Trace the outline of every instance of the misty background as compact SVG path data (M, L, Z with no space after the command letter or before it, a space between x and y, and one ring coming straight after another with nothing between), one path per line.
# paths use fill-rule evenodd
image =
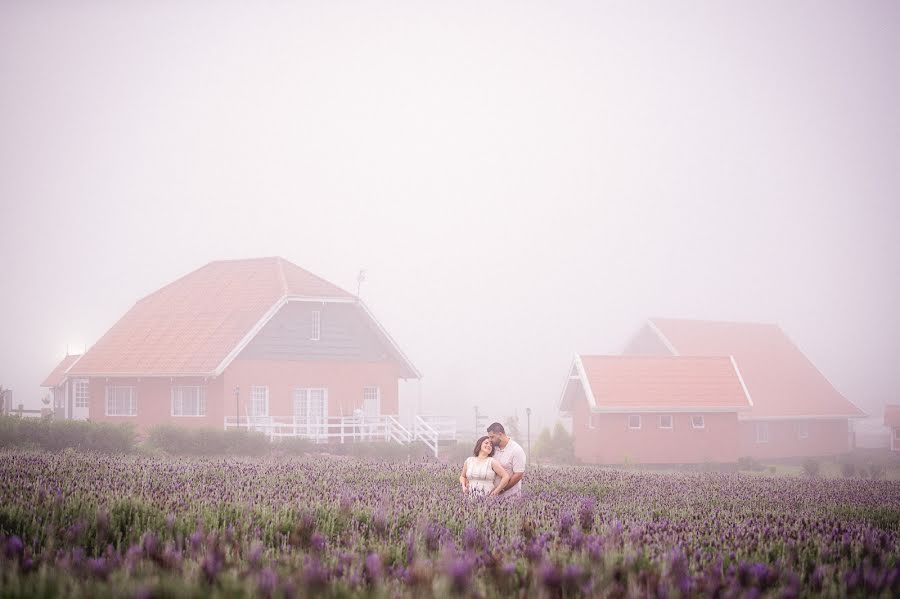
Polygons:
M551 424L573 353L618 353L647 316L777 322L843 395L874 416L900 393L900 235L900 3L892 2L451 2L6 2L0 5L0 384L13 389L15 402L39 408L43 379L67 351L89 347L141 297L212 260L279 255L355 294L358 269L367 270L360 295L422 373L422 382L401 385L401 402L459 418L459 427L471 429L475 404L493 421L532 408L532 435Z

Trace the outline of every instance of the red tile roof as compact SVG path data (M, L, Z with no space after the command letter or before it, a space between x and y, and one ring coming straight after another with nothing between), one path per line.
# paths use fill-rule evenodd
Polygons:
M900 405L886 405L884 411L884 424L889 427L894 428L900 428Z
M55 387L59 385L65 380L67 371L81 356L79 353L74 355L66 355L47 377L41 385L43 387Z
M287 297L294 297L353 300L354 295L279 257L266 258L212 262L162 288L137 302L74 366L70 374L89 375L208 375L213 373L253 330L255 326Z
M733 356L737 364L754 405L747 417L756 419L804 417L860 417L866 415L840 394L777 325L769 324L718 322L656 318L650 320L650 325L678 355L711 356Z
M658 357L636 356L582 356L575 361L580 381L589 383L586 392L591 407L599 410L660 412L671 411L730 411L749 410L750 404L732 360L727 357Z

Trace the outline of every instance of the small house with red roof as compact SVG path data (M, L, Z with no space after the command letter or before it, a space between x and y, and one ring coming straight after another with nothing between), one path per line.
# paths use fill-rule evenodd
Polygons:
M738 458L739 415L749 412L753 405L734 360L728 357L638 356L576 356L563 390L559 409L572 416L575 456L583 462L606 464L636 463L655 464L718 462L736 462Z
M586 462L615 464L627 462L657 464L737 461L741 457L768 459L835 455L848 452L853 446L851 421L866 415L841 395L777 325L651 318L628 343L622 356L576 356L559 402L562 413L571 415L576 457ZM885 423L894 422L892 447L900 447L900 405L896 411L885 409Z
M890 447L891 451L900 451L900 405L886 405L884 411L884 423L890 430Z
M274 436L303 436L325 441L362 434L408 442L411 433L397 422L399 379L418 379L420 374L360 298L280 257L254 259L215 261L142 298L81 357L68 356L44 382L65 400L67 414L99 421L133 422L142 430L162 423L196 427L251 427Z
M737 439L739 455L765 459L836 455L848 452L853 446L851 420L866 417L863 412L839 393L778 325L768 324L654 318L646 322L623 351L626 355L663 356L718 356L733 359L752 403L750 411L740 412Z

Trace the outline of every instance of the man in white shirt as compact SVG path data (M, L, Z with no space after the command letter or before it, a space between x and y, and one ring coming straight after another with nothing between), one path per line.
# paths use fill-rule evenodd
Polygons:
M526 455L522 447L507 435L503 426L498 422L494 422L486 429L495 448L495 452L493 456L510 475L510 481L501 493L503 497L518 495L522 489L521 481L525 473L526 461Z

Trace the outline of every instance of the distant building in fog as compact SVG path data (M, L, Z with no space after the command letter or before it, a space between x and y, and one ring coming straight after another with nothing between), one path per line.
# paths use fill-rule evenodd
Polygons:
M886 405L884 412L884 423L890 430L890 447L892 451L900 451L900 405Z
M732 462L744 456L762 459L837 455L853 449L852 420L866 415L837 391L777 325L665 319L652 319L636 334L620 357L577 358L563 393L561 408L572 415L577 457L588 462L621 463L627 459L645 463ZM736 407L736 384L745 392L747 407Z

